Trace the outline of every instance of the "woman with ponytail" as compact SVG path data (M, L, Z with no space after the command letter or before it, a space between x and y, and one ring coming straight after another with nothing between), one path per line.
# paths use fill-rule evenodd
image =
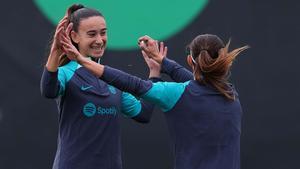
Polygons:
M62 44L62 38L67 30L72 38L71 44L81 56L96 64L100 64L100 59L103 55L106 48L107 36L107 30L105 20L103 16L99 11L79 5L72 5L67 11L65 16L59 23L56 29L48 59L41 80L41 94L47 98L56 99L59 113L59 122L58 143L53 169L122 169L120 138L120 129L119 118L121 113L127 117L143 123L149 122L154 106L136 98L128 93L119 90L99 79L77 61L71 60L66 56L67 52L65 48Z
M229 52L229 42L226 46L219 37L215 35L206 34L197 36L190 44L188 48L189 53L187 60L193 71L192 73L180 66L175 62L165 58L160 54L156 41L147 36L145 36L139 39L139 44L144 55L163 65L161 69L177 81L188 80L182 83L170 82L160 82L154 83L142 80L136 77L104 65L94 63L83 57L79 53L70 42L70 38L65 34L62 43L67 52L67 56L71 59L76 60L101 79L114 86L158 105L165 114L169 128L174 147L174 168L179 169L240 169L240 145L241 123L242 110L236 90L229 84L227 79L229 74L232 63L239 53L248 48L248 46L242 47Z

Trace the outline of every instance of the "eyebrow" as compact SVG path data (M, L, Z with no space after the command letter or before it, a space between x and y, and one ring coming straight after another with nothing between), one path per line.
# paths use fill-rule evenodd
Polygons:
M87 31L87 33L96 32L98 31L96 30L91 30ZM104 28L99 31L106 31L107 29L108 28Z

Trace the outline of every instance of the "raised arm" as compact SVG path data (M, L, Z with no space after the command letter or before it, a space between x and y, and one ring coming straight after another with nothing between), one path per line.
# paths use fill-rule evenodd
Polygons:
M42 95L48 98L56 98L62 90L60 89L64 86L60 85L63 84L63 74L59 73L58 72L59 60L62 55L64 55L60 41L68 20L67 14L59 23L57 26L53 39L49 56L42 75L40 86L41 91Z
M188 70L179 64L174 61L167 58L166 59L167 49L162 42L158 45L157 41L148 36L144 36L139 39L139 45L142 50L143 55L145 55L149 58L155 61L159 64L161 65L161 69L162 73L165 73L169 75L174 81L179 82L185 82L193 79L193 73Z
M40 84L40 88L42 96L46 97L47 98L55 98L59 95L61 88L61 84L59 80L58 79L58 72L51 72L46 69L48 68L44 68Z
M102 74L99 76L102 80L118 88L123 91L125 91L142 98L153 103L157 105L164 111L168 111L174 106L181 96L185 89L185 87L190 81L184 83L166 82L161 82L153 83L150 81L146 81L116 69L106 66L98 69L102 69Z
M131 114L137 114L133 116L130 117L134 120L140 123L149 123L151 120L155 105L152 103L141 98L139 100L130 94L126 92L123 92L122 97L122 104L123 110L121 110L125 113L127 113L134 112ZM156 82L161 81L161 79L157 77L152 77L148 79L155 83Z
M161 72L166 74L170 76L175 82L185 82L193 79L193 73L173 60L169 59L165 57L166 58L163 58L161 66Z
M87 69L107 83L116 87L123 91L128 92L136 96L144 98L144 99L153 103L159 106L163 111L167 111L171 109L176 103L180 97L188 83L175 83L161 82L153 83L148 80L143 80L137 77L128 74L119 70L111 68L112 67L102 65L94 62L86 58L84 58L70 42L63 42L65 46L64 47L68 54L67 55L70 59L75 60Z

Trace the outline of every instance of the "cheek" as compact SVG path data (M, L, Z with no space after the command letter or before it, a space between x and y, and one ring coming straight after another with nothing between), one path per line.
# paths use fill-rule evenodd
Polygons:
M80 45L81 47L86 48L92 43L92 41L87 39L82 40L80 41Z
M102 37L102 41L106 43L107 41L107 36L103 36L105 37Z

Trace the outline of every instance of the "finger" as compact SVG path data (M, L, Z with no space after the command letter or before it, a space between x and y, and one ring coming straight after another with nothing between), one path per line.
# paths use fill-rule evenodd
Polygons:
M62 36L60 42L65 45L72 47L73 46L72 42L68 41L70 40L64 36Z
M68 37L70 36L70 33L73 27L73 23L70 23L67 28L66 31L65 31Z
M153 40L155 41L155 44L158 48L159 45L158 40Z
M63 41L61 41L62 47L67 51L69 51L70 47L71 46L67 43Z
M65 32L67 31L64 31L61 36L62 39L66 42L70 44L72 44L72 42L70 36Z
M144 46L140 46L140 47L142 50L143 51L147 52L148 51L146 47Z
M64 17L58 24L58 26L64 26L65 24L65 22L66 24L68 20L67 17Z
M164 48L163 57L166 57L167 56L167 52L168 50L167 46Z
M147 41L151 39L152 38L147 35L145 35L141 37L140 36L139 41Z
M67 23L67 20L64 20L64 21L58 24L56 28L56 31L61 28L65 28L65 24Z
M64 28L62 27L60 27L55 33L55 38L62 32Z
M61 58L65 55L65 52L64 52L58 57Z
M160 42L160 47L159 45L160 49L159 50L162 55L164 52L164 43L162 42Z
M61 46L63 47L61 47L65 54L67 55L69 53L69 49L64 45Z
M62 36L61 39L61 43L68 44L69 45L73 45L69 40L69 39L64 36Z

